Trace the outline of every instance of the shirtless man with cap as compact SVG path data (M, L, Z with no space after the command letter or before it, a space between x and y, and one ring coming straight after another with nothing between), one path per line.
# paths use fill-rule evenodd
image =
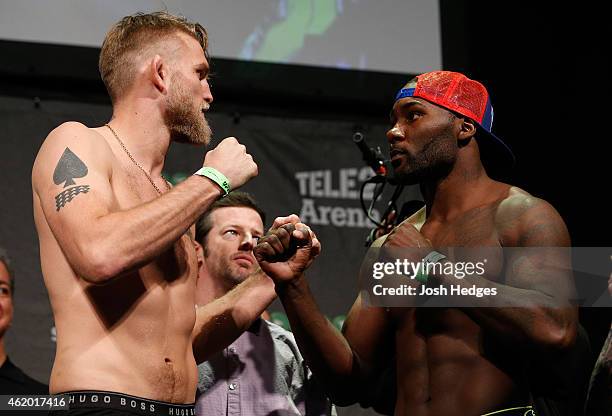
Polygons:
M512 163L513 156L507 147L491 133L492 111L487 91L483 85L458 73L438 71L417 76L401 89L391 110L391 127L387 133L395 176L404 184L419 184L427 206L396 227L382 243L383 247L420 248L425 254L441 247L497 247L489 261L491 271L484 277L475 276L461 281L445 275L424 276L428 283L471 285L496 289L498 298L510 302L519 299L532 306L523 308L485 308L491 298L474 299L472 307L450 308L383 307L366 305L361 295L351 308L341 335L320 313L303 274L280 274L271 269L275 257L290 248L290 239L282 228L271 230L270 234L260 240L255 252L261 266L276 281L276 290L285 308L298 344L316 378L324 384L334 404L346 405L361 401L381 370L393 363L397 376L396 415L419 416L535 415L526 372L531 360L560 358L571 347L576 338L577 310L564 299L556 299L558 308L547 307L557 285L569 283L549 279L540 267L552 258L503 258L502 247L566 247L571 243L564 221L550 204L516 187L490 179L481 161L497 151L492 160L495 164ZM434 261L447 262L438 256Z
M70 395L71 412L84 412L83 407L120 413L134 411L150 414L192 414L198 375L196 366L225 342L229 343L257 317L246 314L259 285L270 291L268 277L259 271L244 284L221 299L196 310L194 298L198 268L193 239L193 223L216 199L257 175L257 165L236 138L227 138L205 155L202 169L172 189L161 174L170 144L174 141L206 146L212 134L204 116L213 99L208 82L207 35L202 26L164 12L126 16L109 30L101 49L99 69L112 101L114 114L107 125L92 128L76 122L64 123L51 132L42 145L32 171L35 224L39 235L41 264L57 328L57 350L50 381L50 393L83 392Z

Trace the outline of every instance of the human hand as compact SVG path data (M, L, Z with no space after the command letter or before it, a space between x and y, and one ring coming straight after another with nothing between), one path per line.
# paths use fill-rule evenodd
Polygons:
M243 185L258 174L258 168L251 155L246 151L246 147L238 142L237 138L229 137L223 140L213 149L207 152L204 161L203 166L213 168L222 173L228 179L231 189L236 189Z
M267 274L277 283L290 281L301 276L319 254L321 250L321 244L312 230L306 225L299 222L299 217L294 215L286 217L280 217L276 219L273 225L265 236L261 238L254 250L254 254L262 270Z
M431 248L432 246L431 242L420 233L412 223L404 222L393 229L389 234L382 246L389 247L418 248Z

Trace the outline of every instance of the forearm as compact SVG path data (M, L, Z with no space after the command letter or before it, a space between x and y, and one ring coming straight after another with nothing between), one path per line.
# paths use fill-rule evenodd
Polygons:
M135 269L149 262L166 250L182 236L212 202L219 198L221 190L205 178L192 176L168 192L153 200L130 209L107 214L86 225L88 231L80 238L74 240L80 243L76 250L78 254L74 260L78 272L85 278L95 283L100 283Z
M533 348L545 352L560 351L571 347L575 341L577 328L577 310L573 307L555 308L555 309L538 306L534 307L510 308L467 308L465 312L484 328L492 333L504 338L510 339L528 348Z
M451 275L436 275L434 281L447 287L456 286L467 289L473 287L494 289L497 294L480 297L470 297L470 307L462 308L470 317L486 330L500 337L513 340L528 347L534 347L549 351L553 349L562 349L572 345L576 335L577 325L577 310L568 303L567 299L543 293L539 290L514 287L491 281L478 276L461 279Z
M595 415L600 414L605 415L612 407L612 396L610 388L610 383L612 380L612 327L611 327L600 354L595 364L591 379L588 397L586 407L586 414L591 415Z
M227 346L243 333L263 312L276 297L272 280L259 269L251 276L223 296L205 305L197 306L196 311L196 324L194 329L193 344L194 355L198 363L203 362L216 352Z
M346 339L329 321L320 311L313 297L305 277L303 276L297 279L276 287L277 293L284 307L300 350L313 374L334 403L345 405L357 402L359 397L360 371L359 361Z

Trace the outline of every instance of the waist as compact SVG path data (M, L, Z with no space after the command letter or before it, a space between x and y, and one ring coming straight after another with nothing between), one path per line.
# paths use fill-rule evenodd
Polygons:
M121 411L125 411L134 414L153 416L195 416L194 403L182 404L178 404L152 400L115 392L99 391L88 390L86 391L71 391L60 393L67 396L69 409L99 408L106 408Z
M195 392L198 377L197 368L190 344L161 353L159 349L147 346L145 341L134 345L127 342L111 344L112 339L108 337L98 342L95 346L77 345L68 348L58 345L50 380L52 392L71 391L103 391L120 392L137 396L148 397L158 400L182 401L181 394L182 390ZM118 350L123 346L123 351Z

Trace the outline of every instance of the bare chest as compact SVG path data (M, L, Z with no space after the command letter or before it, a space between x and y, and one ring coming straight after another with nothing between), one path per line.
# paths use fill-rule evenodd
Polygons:
M422 234L429 239L436 250L445 254L450 261L468 264L480 265L479 270L484 270L484 275L479 273L482 277L494 281L499 281L502 277L504 269L504 260L503 245L504 235L499 230L496 219L496 212L497 204L473 209L453 220L444 222L427 221L421 229Z
M156 184L157 190L153 185L147 176L137 166L116 161L114 162L111 183L116 201L118 205L121 209L128 209L150 201L159 197L160 193L167 191L167 187L160 187L160 184Z
M500 245L500 238L496 221L496 211L497 205L475 208L466 212L454 219L449 221L433 221L427 220L421 229L421 233L432 242L434 246L463 247Z
M140 274L145 280L153 282L175 282L182 279L194 280L197 273L197 260L194 243L190 232L186 232L171 246L148 264L144 265L140 270ZM111 181L115 197L116 211L132 209L157 199L161 196L143 173L137 168L121 166L114 169ZM152 218L146 228L151 229L162 228L166 225L164 220ZM164 193L167 189L159 189Z

